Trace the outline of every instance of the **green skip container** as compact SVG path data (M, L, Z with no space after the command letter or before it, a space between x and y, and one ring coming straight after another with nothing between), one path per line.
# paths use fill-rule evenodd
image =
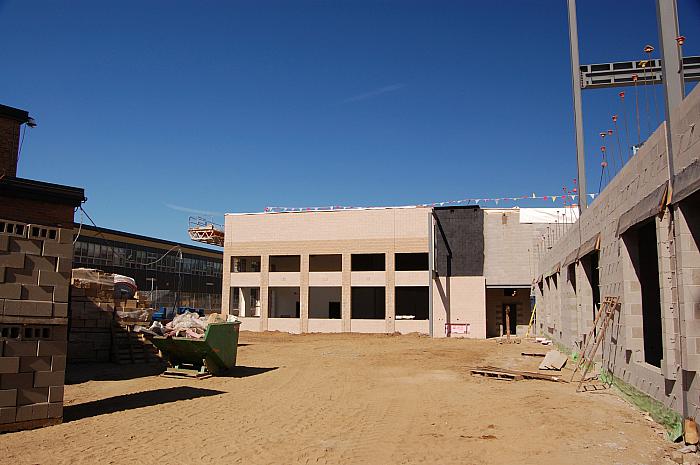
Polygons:
M180 376L214 375L221 374L231 369L236 365L236 361L240 322L225 322L221 323L209 323L203 339L197 339L182 337L170 337L156 336L151 339L153 343L162 353L174 370L168 370L165 374Z

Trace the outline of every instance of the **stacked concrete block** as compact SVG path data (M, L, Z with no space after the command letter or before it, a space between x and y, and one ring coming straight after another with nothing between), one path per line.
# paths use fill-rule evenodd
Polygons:
M113 297L100 296L95 288L73 287L71 291L71 303L70 330L68 346L68 358L70 363L99 362L109 362L111 357L112 326L115 316L114 310Z
M45 226L0 219L0 431L11 431L61 422L66 361L68 301L70 270L64 266L72 260L72 229Z
M114 275L97 270L75 269L71 286L71 304L70 327L68 346L68 360L69 364L84 363L103 363L108 362L125 363L158 362L154 347L140 336L132 331L134 324L147 325L150 321L151 310L144 299L121 299L114 296Z

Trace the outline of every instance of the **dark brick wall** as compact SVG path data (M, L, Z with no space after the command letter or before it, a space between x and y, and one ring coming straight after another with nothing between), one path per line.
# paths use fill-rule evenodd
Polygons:
M15 120L0 117L0 176L16 176L17 170L17 161L20 132L20 123Z
M0 195L0 219L10 219L16 221L27 223L33 223L56 227L73 228L74 210L72 206L63 204L49 203L45 201L41 201L4 196Z
M461 208L435 208L435 214L437 218L434 234L436 246L437 271L440 276L483 276L484 270L484 215L482 210L477 207ZM448 256L448 248L451 253L451 257Z

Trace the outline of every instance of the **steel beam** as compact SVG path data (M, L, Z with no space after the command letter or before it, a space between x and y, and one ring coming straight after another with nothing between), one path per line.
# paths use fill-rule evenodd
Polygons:
M662 84L662 60L657 59L643 60L582 65L580 69L581 77L581 85L583 89L605 88L614 87L633 86L635 81L633 75L637 75L637 85L654 84ZM686 82L695 81L700 81L700 56L683 57L683 77Z
M576 4L575 0L568 0L568 14L571 64L574 117L575 135L577 158L578 185L579 197L579 210L581 211L587 208L587 189L585 160L582 107L581 88L581 78L579 58L577 25L576 12Z

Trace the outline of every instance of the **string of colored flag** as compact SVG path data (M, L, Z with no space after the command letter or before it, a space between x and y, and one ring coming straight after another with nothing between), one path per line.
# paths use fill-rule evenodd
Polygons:
M492 197L466 198L462 199L402 206L396 208L435 207L465 205L484 205L490 203L497 205L502 202L516 202L526 200L538 200L551 201L555 204L558 200L568 206L574 206L579 194L570 193L553 195L537 195L533 193L530 195L515 197ZM264 212L274 213L281 212L324 211L385 208L384 206L353 206L332 205L328 206L300 207L293 207L271 206L265 208ZM588 193L589 199L594 199L599 193Z

